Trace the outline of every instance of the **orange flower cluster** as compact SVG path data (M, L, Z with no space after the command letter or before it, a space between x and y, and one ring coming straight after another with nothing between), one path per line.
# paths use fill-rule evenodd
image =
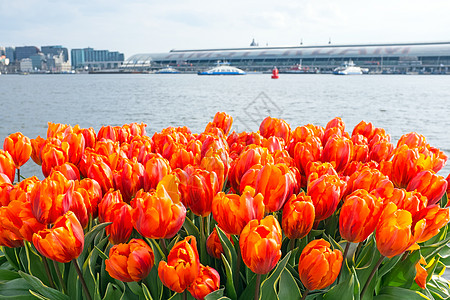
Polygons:
M360 243L375 231L376 243L381 254L388 257L397 255L436 235L449 220L449 213L440 203L442 196L450 193L450 175L445 179L437 174L446 163L447 157L442 151L429 145L423 136L413 132L402 136L395 147L386 131L362 120L349 135L341 118L334 118L324 127L310 124L292 129L284 120L268 117L261 124L258 132L230 132L233 118L225 113L218 113L201 134L193 134L187 127L167 128L149 137L145 130L146 125L134 123L121 126L103 126L97 133L91 128L49 123L46 140L40 137L30 140L18 132L5 139L4 150L0 150L0 246L21 247L24 241L31 241L40 253L57 261L66 262L78 257L83 247L83 230L95 217L100 222L112 222L105 229L113 245L106 267L111 276L123 281L136 281L146 277L154 262L152 249L141 239L130 240L134 228L143 237L151 239L170 239L179 233L188 212L203 218L213 218L226 234L238 236L243 262L255 273L264 274L272 270L280 259L283 233L290 239L301 239L322 221L334 215L338 217L340 237L349 242ZM174 245L165 261L159 262L158 273L163 284L178 293L188 289L197 300L220 286L220 278L214 269L200 264L195 237L189 236ZM323 288L332 283L341 269L342 255L325 241L315 240L303 250L299 264L300 278L309 290ZM15 171L30 158L41 166L45 179L29 178L14 184ZM207 242L208 253L218 259L223 250L215 230ZM268 214L282 211L281 226L276 218Z

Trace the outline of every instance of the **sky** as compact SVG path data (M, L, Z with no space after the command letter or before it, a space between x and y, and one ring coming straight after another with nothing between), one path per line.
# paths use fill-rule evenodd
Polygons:
M126 59L134 54L167 52L173 49L190 49L248 47L253 38L261 46L278 46L313 45L338 44L421 42L450 41L450 0L417 1L413 0L358 0L245 0L238 1L182 0L80 0L76 1L60 0L0 0L0 46L32 46L61 45L69 49L91 47L97 50L118 51L124 53Z

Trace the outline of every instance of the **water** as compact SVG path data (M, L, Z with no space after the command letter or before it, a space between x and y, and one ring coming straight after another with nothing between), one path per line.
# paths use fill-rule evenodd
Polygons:
M414 131L424 135L429 143L450 155L450 76L381 75L365 76L305 75L293 75L281 74L279 80L272 80L268 74L222 77L209 77L193 75L144 74L122 75L85 75L34 75L22 76L16 75L0 76L0 101L2 105L0 112L0 144L9 133L20 131L28 137L46 136L47 122L63 123L85 127L92 127L97 131L102 125L121 125L132 122L143 122L148 124L147 131L149 135L168 126L188 126L194 132L201 132L217 111L225 111L235 119L233 129L237 131L256 131L261 121L268 115L285 119L293 128L310 123L325 126L328 121L337 116L343 119L349 132L362 120L373 123L377 127L383 127L395 143L402 134ZM39 170L30 162L23 167L22 174L26 176L34 175ZM446 166L440 173L444 177L450 172L450 166Z

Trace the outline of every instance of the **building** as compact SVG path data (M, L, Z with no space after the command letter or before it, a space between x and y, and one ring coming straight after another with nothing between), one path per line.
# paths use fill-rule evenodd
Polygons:
M276 66L280 68L288 68L297 64L324 73L328 73L346 61L352 60L358 66L368 68L370 72L385 73L405 73L409 72L428 73L450 73L450 42L428 43L367 44L343 45L304 46L306 45L283 47L260 47L254 46L246 48L212 49L180 50L172 50L167 53L136 54L128 58L121 67L132 70L152 70L162 68L168 65L175 66L181 71L196 71L216 65L217 61L227 61L232 65L246 70L265 71L269 70Z
M31 72L33 71L33 67L32 60L29 58L25 58L20 61L20 71L23 72Z
M47 70L46 63L46 58L44 54L39 52L40 53L35 54L31 56L30 57L32 64L32 68L33 72L40 72L45 71Z
M41 51L45 56L50 57L57 56L59 57L62 53L62 58L64 62L68 62L69 60L69 58L68 49L61 46L62 45L57 45L55 46L43 46L41 47Z
M8 58L10 62L15 62L15 49L12 47L5 47L5 50L4 48L6 58Z
M20 61L23 59L28 58L29 58L33 55L37 54L39 52L39 48L38 48L34 46L23 46L19 47L16 47L15 50L15 60Z
M72 68L70 62L66 61L65 62L65 57L63 53L58 54L60 55L48 55L46 58L46 70L52 73L70 73Z
M85 48L81 49L72 49L71 52L72 67L75 69L96 70L112 69L116 69L120 67L124 60L124 54L116 51L112 52L105 50L95 50L92 48Z

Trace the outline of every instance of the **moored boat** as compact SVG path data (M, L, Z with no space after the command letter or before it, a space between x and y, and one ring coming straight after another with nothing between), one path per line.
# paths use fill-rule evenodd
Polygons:
M334 69L333 74L338 75L360 75L364 73L361 67L355 65L353 61L351 60L347 62L344 62L341 66Z
M227 63L221 63L219 62L217 66L209 70L201 72L198 72L198 75L246 75L246 72L238 68L231 66Z
M180 72L180 71L171 67L167 67L156 71L155 73L158 74L179 74Z

